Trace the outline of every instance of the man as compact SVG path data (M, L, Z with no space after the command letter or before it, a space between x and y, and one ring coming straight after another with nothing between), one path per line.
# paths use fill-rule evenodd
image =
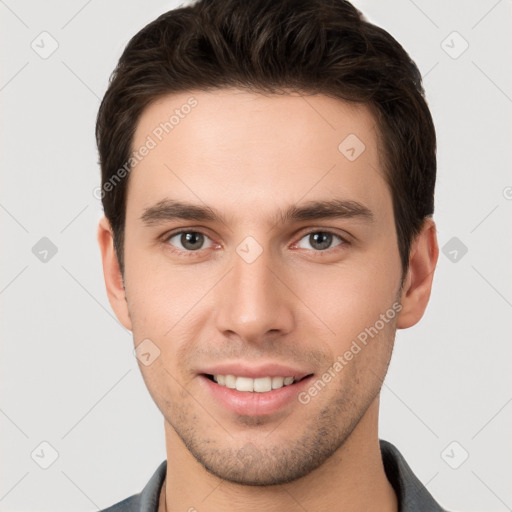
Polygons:
M338 0L256 0L206 0L168 12L144 28L129 42L115 70L98 115L97 136L102 174L102 198L105 214L97 230L109 300L120 322L132 332L141 372L150 393L164 417L167 456L142 492L106 509L110 511L363 511L442 511L410 469L396 447L378 438L379 393L390 361L396 329L405 329L420 321L428 302L439 251L432 214L436 168L436 133L424 97L420 73L403 48L385 31L367 22L351 4Z

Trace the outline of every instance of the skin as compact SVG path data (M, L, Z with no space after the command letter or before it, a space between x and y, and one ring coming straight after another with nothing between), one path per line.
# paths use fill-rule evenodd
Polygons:
M196 91L165 96L147 107L138 122L132 148L139 148L156 127L193 95L199 104L130 172L126 211L124 288L107 219L100 219L98 234L108 298L120 322L133 333L135 346L148 337L161 352L149 367L138 362L148 390L164 417L168 467L159 510L241 511L323 510L366 511L397 511L396 497L383 469L378 441L379 392L389 364L396 330L410 327L420 321L429 300L438 251L434 221L427 219L411 248L409 269L400 290L402 275L391 198L379 158L379 135L373 116L365 106L350 104L322 95L263 95L236 89ZM376 322L398 299L403 308L307 405L294 400L274 414L259 417L237 415L218 404L201 382L198 371L206 366L235 360L253 363L280 362L321 376L365 329ZM358 218L324 219L278 224L275 215L290 205L337 198L356 201L373 211L373 222ZM207 205L224 214L224 222L168 220L147 227L141 219L144 210L165 198ZM357 160L349 161L337 147L352 132L367 146ZM248 235L255 239L263 251L250 265L235 250ZM195 242L199 250L191 250L180 236L170 237L178 227L205 234L205 238ZM324 249L308 235L327 230L335 234Z

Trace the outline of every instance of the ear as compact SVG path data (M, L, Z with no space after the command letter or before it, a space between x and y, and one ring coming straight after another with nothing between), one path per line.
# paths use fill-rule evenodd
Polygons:
M428 303L430 297L434 272L437 263L439 252L435 222L430 218L426 218L420 232L414 240L411 246L409 261L409 266L401 294L401 300L402 308L397 318L397 328L404 329L414 325L422 318Z
M131 331L132 326L128 308L123 280L113 242L113 233L109 221L104 215L99 221L97 237L101 253L105 284L108 297L110 304L118 319L124 327Z

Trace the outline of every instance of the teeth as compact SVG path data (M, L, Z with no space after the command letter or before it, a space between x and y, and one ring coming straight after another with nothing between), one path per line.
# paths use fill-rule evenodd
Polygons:
M272 389L277 389L281 387L283 387L284 381L284 377L273 377L272 380Z
M225 386L229 388L234 389L236 388L236 382L237 378L232 375L226 375L225 378ZM217 378L218 380L218 375Z
M213 377L214 381L223 386L245 392L254 392L263 393L289 385L295 382L295 377L263 377L254 379L246 377L238 377L231 375L214 375Z
M236 389L239 391L253 392L254 390L254 379L243 377L237 377L236 380Z
M272 379L269 377L265 377L263 378L258 378L254 379L254 391L257 392L267 392L272 390Z

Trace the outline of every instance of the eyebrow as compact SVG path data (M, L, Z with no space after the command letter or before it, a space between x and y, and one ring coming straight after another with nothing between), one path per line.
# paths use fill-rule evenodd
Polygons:
M373 222L375 218L371 210L357 201L335 199L320 201L311 201L302 205L292 205L284 211L278 210L275 220L276 225L300 221L307 221L325 219L333 219L356 218L368 222ZM183 202L171 199L163 199L153 206L146 208L140 218L146 227L158 225L167 221L176 219L206 222L219 222L225 224L225 220L222 214L209 206Z

